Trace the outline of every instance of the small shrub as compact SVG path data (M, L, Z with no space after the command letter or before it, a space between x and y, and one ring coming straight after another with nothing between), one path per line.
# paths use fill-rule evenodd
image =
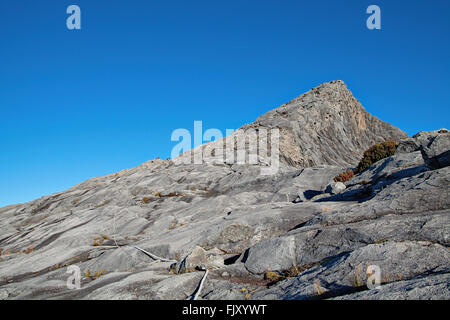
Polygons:
M107 271L103 270L92 273L91 272L89 269L86 269L85 274L84 272L85 277L90 278L92 281L97 279L99 278L103 275L107 273Z
M93 280L95 280L99 278L107 272L104 270L101 271L99 271L95 273L95 275L90 278Z
M176 228L178 223L177 222L176 220L175 220L171 222L169 226L169 230L175 229Z
M296 266L293 266L283 272L283 275L286 277L296 277L303 271Z
M30 247L28 248L21 251L21 252L25 254L28 254L34 251L35 250L34 247Z
M265 280L269 280L271 284L273 284L280 281L284 279L284 277L275 272L271 271L266 271L264 274L264 278Z
M374 145L364 152L363 157L354 172L356 174L363 172L371 166L376 162L382 159L392 156L395 152L397 148L398 143L394 141L385 141Z
M98 238L95 238L92 245L95 246L99 246L103 243L104 239L101 237L96 237Z
M355 275L352 282L352 286L356 288L361 287L365 284L364 283L359 277L356 273Z
M354 172L350 169L348 169L348 170L342 173L341 173L333 179L336 182L341 182L343 183L349 180L354 177Z
M12 250L14 251L8 250L4 250L0 248L0 256L4 256L14 254L29 254L35 251L34 247L28 247L28 248L21 250Z
M387 238L384 238L380 239L376 241L375 240L375 244L381 244L388 241Z
M170 193L166 196L169 197L183 197L184 195L183 193L173 192Z
M308 264L300 267L295 266L291 266L289 269L283 270L279 272L270 271L266 271L264 274L264 280L269 281L268 286L270 286L286 279L289 278L297 277L299 274L313 266L312 264Z
M9 255L14 253L9 250L4 250L0 252L0 256L3 255L4 256Z
M142 204L146 204L152 201L152 198L146 197L144 197L141 202Z

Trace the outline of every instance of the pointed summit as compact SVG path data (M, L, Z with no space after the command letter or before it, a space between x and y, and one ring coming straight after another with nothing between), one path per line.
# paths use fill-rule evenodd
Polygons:
M392 125L381 120L367 112L360 103L353 95L341 79L321 84L287 103L261 116L253 123L246 126L272 128L277 127L281 129L280 139L280 151L282 159L285 163L298 167L307 167L324 164L329 165L352 166L356 165L360 159L364 151L372 145L387 140L398 140L408 137L406 133Z

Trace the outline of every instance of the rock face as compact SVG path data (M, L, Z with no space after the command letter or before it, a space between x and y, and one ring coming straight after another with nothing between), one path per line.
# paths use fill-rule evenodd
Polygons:
M178 273L188 272L197 269L218 269L224 266L224 261L223 252L215 248L211 250L207 251L201 247L197 246L185 259L180 262L178 268L176 268Z
M322 84L293 100L259 117L250 127L259 128L270 128L277 127L282 130L280 148L282 158L287 164L297 167L310 167L322 164L344 166L355 166L359 161L363 152L374 144L387 140L400 140L408 135L392 125L382 121L365 111L361 104L351 93L344 82L338 80Z
M259 118L256 122L243 128L280 128L280 168L274 175L260 175L260 169L266 165L264 160L254 164L236 164L224 162L196 164L178 163L174 160L151 160L138 167L103 177L90 179L68 190L27 203L0 208L0 299L186 299L192 297L205 273L204 268L209 271L198 299L449 299L450 168L445 159L449 149L447 132L441 131L421 133L411 138L398 129L366 113L340 80L322 85ZM385 139L402 140L394 156L379 161L347 182L335 194L324 192L335 176L358 162L366 148ZM377 266L381 272L379 289L368 289L368 266ZM81 289L68 289L69 267L78 267L81 274Z
M439 130L438 134L426 145L421 145L421 149L423 157L427 166L432 169L436 169L445 167L450 165L450 133L446 130Z

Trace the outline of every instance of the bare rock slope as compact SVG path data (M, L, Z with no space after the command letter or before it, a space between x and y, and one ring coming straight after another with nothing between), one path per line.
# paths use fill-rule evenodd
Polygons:
M384 122L368 113L348 89L344 82L338 80L322 84L297 98L259 117L250 127L265 127L270 128L277 127L282 129L280 147L282 158L287 163L296 167L309 167L323 164L343 166L356 165L359 161L363 152L375 143L391 139L396 140L407 137L406 133L388 123Z
M322 85L259 118L243 128L280 128L280 168L276 174L262 176L259 172L264 163L239 165L230 163L177 164L172 160L155 159L135 168L84 182L68 190L27 203L0 208L0 299L190 299L198 292L198 299L449 299L449 191L450 169L447 161L449 132L444 130L419 134L410 139L400 130L368 114L340 80ZM338 194L328 194L325 189L335 176L350 166L355 166L368 146L387 139L402 140L395 155L379 161L346 183L346 189ZM366 269L370 265L378 265L381 271L381 289L368 290ZM70 265L81 269L81 288L69 289L66 284ZM196 291L205 271L209 270L201 291Z

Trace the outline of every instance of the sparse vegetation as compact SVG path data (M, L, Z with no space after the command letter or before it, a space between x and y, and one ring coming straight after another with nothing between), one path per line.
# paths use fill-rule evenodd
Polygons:
M103 238L101 237L96 237L94 240L92 245L95 246L100 246L103 242Z
M180 222L176 219L172 220L172 221L169 226L169 230L175 229L175 228L184 226L186 224L184 223L178 223Z
M94 237L93 244L91 245L95 246L99 246L102 245L105 240L111 240L111 238L107 235L104 234L104 235L99 236L95 238Z
M341 173L333 179L336 182L341 182L343 183L353 178L354 174L353 170L349 169L348 170L342 173Z
M141 201L142 204L146 204L152 201L154 199L149 197L144 197Z
M269 281L268 285L270 286L280 281L293 277L297 277L301 272L305 270L306 269L301 268L296 267L298 266L293 266L288 269L280 272L268 271L267 270L264 274L264 280Z
M375 162L393 155L397 149L398 143L394 141L386 141L374 145L365 151L361 160L358 165L354 170L348 169L344 172L341 173L333 179L336 182L341 182L343 183L348 181L354 177L354 175L358 174L364 171L374 164ZM364 186L370 182L365 180L361 182Z
M264 274L264 279L270 281L270 284L274 284L280 281L285 279L284 277L275 272L271 271L266 271Z
M302 271L302 270L297 267L297 266L293 266L287 270L283 273L285 277L295 277L299 275Z
M240 289L240 291L243 295L245 300L247 300L251 298L251 295L257 290L250 290L244 287Z
M35 251L35 248L33 247L28 247L28 248L21 250L15 251L7 250L9 249L4 250L0 248L0 256L4 256L14 254L29 254Z
M380 244L388 241L387 238L383 238L378 240L374 243L376 244Z
M171 222L169 226L169 230L175 229L177 225L177 221L175 220Z
M355 271L354 275L351 281L353 287L358 288L363 286L364 285L365 285L364 281L362 278L364 277L365 273L365 272L361 271L363 270L363 267L360 265L359 264ZM363 275L362 277L359 276L360 274Z
M155 195L153 196L160 198L177 197L182 197L186 195L180 192L175 191L164 195L160 192L155 193ZM154 198L145 197L142 199L142 203L144 204L155 200Z
M85 277L86 277L92 280L92 281L97 279L101 277L103 275L107 273L107 271L105 270L103 270L92 273L91 272L89 269L86 269L85 274L84 272Z
M356 168L354 172L356 174L363 172L371 166L376 162L382 159L392 156L395 152L397 148L398 143L394 141L385 141L374 145L364 152L362 159Z
M167 197L177 197L175 196L181 197L185 195L182 193L176 192L172 192L168 194Z
M359 278L357 274L355 274L355 275L352 282L353 287L357 288L362 286L364 285L363 281Z
M34 251L35 250L34 247L30 247L28 248L27 248L21 251L22 253L27 254L28 254Z

